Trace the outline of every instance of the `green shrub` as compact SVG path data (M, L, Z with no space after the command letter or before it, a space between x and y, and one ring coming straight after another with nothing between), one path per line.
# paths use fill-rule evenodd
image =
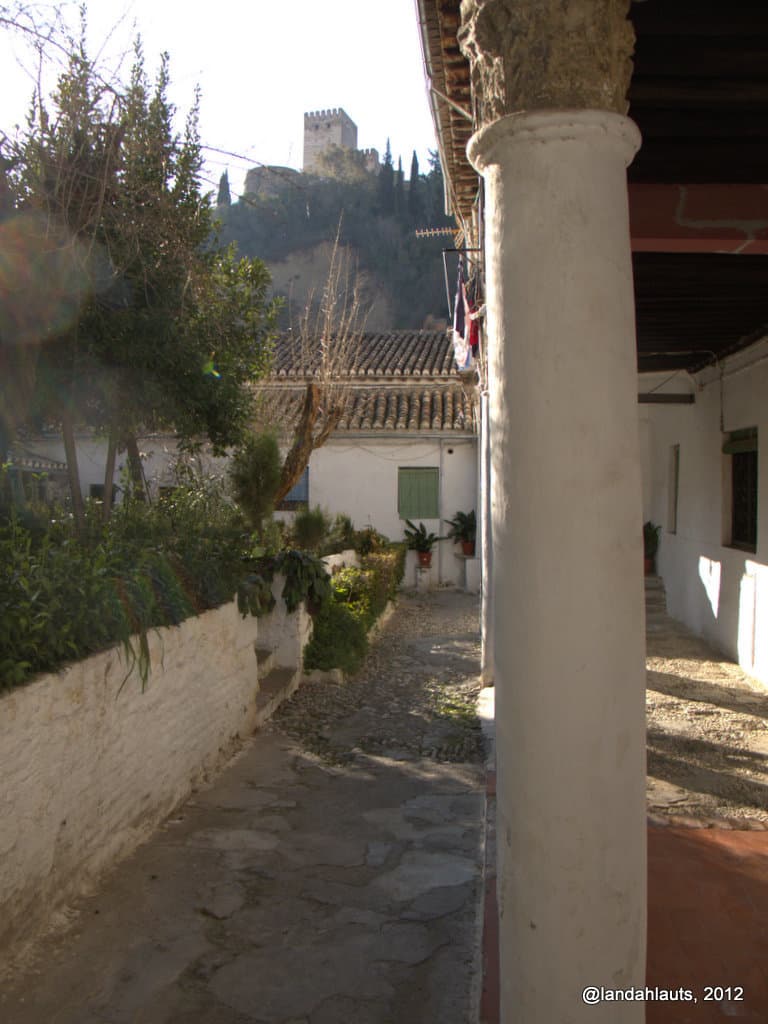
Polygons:
M404 576L407 547L403 544L392 544L389 548L371 553L361 558L361 567L372 572L373 579L371 597L371 602L374 613L374 618L378 618L388 602L395 600L399 586Z
M295 611L301 601L305 601L310 614L316 615L330 602L331 596L330 578L322 562L318 559L301 551L282 551L274 559L275 570L283 574L286 580L282 593L282 597L289 612Z
M274 504L274 498L281 478L281 460L276 436L269 434L251 435L234 454L230 464L229 475L234 496L255 530L261 532L264 520L271 514Z
M239 609L243 615L249 613L259 616L271 611L275 603L270 589L276 573L284 574L285 581L281 595L289 612L295 611L301 602L305 602L310 615L317 615L331 599L330 578L322 562L306 552L287 550L255 560L252 571L245 577L238 588L237 598Z
M368 645L366 625L346 604L332 601L315 618L312 638L305 648L304 657L304 665L307 670L339 668L346 672L353 673L360 667L365 657Z
M348 672L358 671L367 650L367 633L385 608L388 601L394 599L404 571L406 550L404 545L393 545L386 550L379 550L364 557L361 568L343 568L331 578L332 602L315 618L312 639L305 649L304 663L306 668L340 668Z
M376 587L373 571L368 571L354 567L342 568L331 580L334 602L346 605L356 618L360 619L367 630L373 625L380 611L374 611L373 602L373 597Z
M320 550L323 555L331 554L354 548L355 544L356 533L351 518L344 514L337 514L332 524L328 535Z
M389 547L390 543L389 539L385 536L369 526L355 533L354 542L353 546L359 555L364 556L376 551L385 550Z
M49 671L118 642L123 643L132 667L136 663L145 682L149 668L146 632L151 627L177 624L188 616L231 600L246 569L251 540L239 511L218 486L207 484L178 491L154 506L130 501L116 508L108 524L101 524L97 508L88 513L84 530L77 536L70 516L56 514L41 532L39 524L28 530L13 516L0 529L0 686L19 685L35 673Z
M291 534L292 540L297 548L307 551L317 551L322 545L330 530L330 519L319 505L311 509L305 509L297 513L293 521Z

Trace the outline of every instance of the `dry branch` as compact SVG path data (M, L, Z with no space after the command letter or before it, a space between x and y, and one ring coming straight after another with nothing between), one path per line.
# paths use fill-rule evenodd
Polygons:
M351 266L348 252L340 245L340 224L331 251L327 278L318 304L311 295L298 323L284 343L292 346L291 363L295 372L288 384L264 388L260 397L260 419L262 426L276 427L290 440L275 501L280 502L299 481L314 450L324 445L344 415L349 398L351 377L367 315L362 303L358 276ZM297 401L299 389L303 399Z

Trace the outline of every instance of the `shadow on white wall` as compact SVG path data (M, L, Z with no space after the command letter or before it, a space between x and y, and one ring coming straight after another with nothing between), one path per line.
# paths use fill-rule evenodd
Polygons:
M757 589L757 573L760 568L765 568L747 559L740 583L738 629L738 658L740 666L750 673L754 669L756 660L755 642L756 638Z
M721 563L700 555L699 562L699 575L705 590L715 620L717 620L719 607L721 575Z

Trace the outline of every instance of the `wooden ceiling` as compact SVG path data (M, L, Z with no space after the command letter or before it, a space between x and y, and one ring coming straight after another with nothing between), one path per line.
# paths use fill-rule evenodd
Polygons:
M688 0L648 0L632 4L631 15L636 35L634 70L629 92L629 114L640 128L644 143L629 170L629 181L683 183L711 182L724 183L768 183L768 3L764 0L733 0L717 3Z
M645 0L632 4L630 16L636 31L634 70L629 92L629 114L640 127L644 142L628 173L631 183L675 183L768 184L768 0L735 0L715 4L698 0ZM757 339L768 330L768 256L641 252L634 255L639 370L696 369ZM433 104L454 210L467 224L478 193L479 181L465 158L466 144L473 131L472 124L457 108L472 112L469 66L458 49L459 0L420 0L419 6L428 67L435 88L455 105L433 94Z

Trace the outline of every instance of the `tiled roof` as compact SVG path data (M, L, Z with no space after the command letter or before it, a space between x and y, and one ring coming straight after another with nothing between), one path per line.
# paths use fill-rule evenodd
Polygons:
M471 394L461 383L399 383L382 381L377 384L353 385L335 393L335 402L346 393L346 406L344 415L334 433L346 434L360 432L423 432L450 431L470 433L475 431ZM279 408L281 421L291 424L298 416L306 393L303 387L286 382L285 389L280 389ZM269 388L273 399L277 392Z
M31 451L15 448L9 454L9 462L11 466L28 472L67 472L67 463L51 459Z
M333 401L345 396L345 414L335 430L335 434L394 432L475 431L471 386L462 381L455 366L451 336L447 330L366 332L356 337L344 372L334 373ZM289 333L277 339L275 350L275 368L264 390L273 397L280 392L280 415L290 421L298 416L305 391L302 383L316 376L319 360L311 348Z
M345 413L337 429L341 431L423 431L428 432L452 430L469 432L473 430L472 404L469 397L460 384L446 386L358 388L352 388Z
M367 377L382 378L456 377L456 372L450 335L447 330L431 331L413 331L365 332L357 338L350 349L348 375L353 378ZM304 377L317 371L318 359L290 334L284 334L276 341L274 374L278 379Z

